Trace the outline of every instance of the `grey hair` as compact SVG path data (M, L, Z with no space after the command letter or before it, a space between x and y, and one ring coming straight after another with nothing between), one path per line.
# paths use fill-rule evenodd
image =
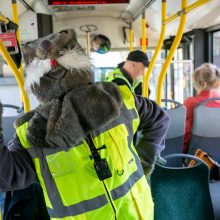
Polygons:
M203 64L197 68L193 74L193 79L197 87L203 87L203 86L205 82L207 86L203 89L211 89L218 88L220 85L220 70L213 64L209 63L205 63Z

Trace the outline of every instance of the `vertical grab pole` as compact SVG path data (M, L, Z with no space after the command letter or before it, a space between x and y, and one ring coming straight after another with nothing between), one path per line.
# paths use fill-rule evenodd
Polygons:
M166 29L166 24L164 22L166 18L166 0L162 0L162 14L161 21L162 23L160 35L158 43L153 56L150 62L147 72L144 76L143 85L143 91L142 95L145 97L148 97L148 91L150 75L152 71L157 58L158 54L162 47L164 41Z
M143 11L142 14L142 50L145 54L146 52L146 24L145 11Z
M12 0L12 16L13 22L17 24L18 26L18 30L17 28L16 34L17 40L20 47L21 48L20 30L19 25L18 9L17 4L17 0ZM20 74L22 79L24 80L23 70L22 63L19 69ZM20 88L21 100L23 103L23 99L21 90Z
M0 41L0 51L3 57L11 69L14 74L17 81L19 85L23 99L24 103L24 108L25 112L31 111L30 110L30 104L29 99L24 89L24 83L19 71L18 71L17 67L9 54L1 40Z
M89 56L90 54L90 32L88 31L85 32L86 48L86 55Z
M129 40L130 44L129 49L131 51L133 51L133 31L132 24L130 21L129 30Z
M142 50L145 54L146 52L146 24L145 11L143 11L142 14ZM142 93L143 95L143 87L145 84L145 78L146 72L146 68L144 69L143 80Z
M168 67L171 62L175 52L181 40L183 33L186 21L186 15L185 8L187 7L188 1L189 0L182 0L181 5L181 11L180 22L176 37L175 38L171 48L166 59L162 69L160 73L157 85L156 92L156 101L158 105L161 105L161 101L163 84Z

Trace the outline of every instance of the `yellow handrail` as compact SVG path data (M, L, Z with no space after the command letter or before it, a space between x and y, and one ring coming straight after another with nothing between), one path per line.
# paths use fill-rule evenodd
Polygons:
M174 20L178 17L183 13L187 13L196 8L199 6L200 6L210 1L211 0L198 0L180 11L179 11L176 13L172 15L165 20L164 19L164 24L170 23L170 22Z
M187 13L196 8L199 6L200 6L212 0L199 0L193 3L187 7L186 6L185 10Z
M19 71L18 70L14 62L8 52L1 40L0 41L0 51L3 57L11 69L14 74L15 77L17 81L20 88L24 103L24 108L25 112L28 112L30 109L30 104L29 99L24 89L24 83Z
M161 105L161 101L163 84L167 70L177 48L181 40L183 33L186 21L186 13L182 13L180 18L180 22L176 37L175 38L171 48L166 59L159 76L156 89L156 101L158 105ZM188 1L189 0L182 0L181 5L182 12L187 5Z
M142 50L145 54L146 52L146 25L145 12L143 12L142 15Z
M148 91L150 75L152 71L158 55L159 51L160 51L163 44L164 38L165 38L166 24L163 23L163 22L166 18L166 0L162 0L162 19L161 17L162 23L161 21L162 25L159 40L155 51L153 56L151 60L147 71L145 75L144 73L143 87L142 94L144 97L148 97Z
M20 41L20 36L19 23L18 10L17 6L17 2L16 0L12 0L12 18L13 22L17 24L18 26L18 28L16 32L16 36L19 44L20 46L21 39Z
M142 43L141 41L142 45L142 50L145 54L146 52L146 23L145 12L146 11L142 12ZM144 79L145 79L144 77L146 74L146 69L144 69L143 80L143 85L145 84ZM142 92L143 94L143 90L142 88Z
M18 43L20 46L21 47L20 31L19 26L19 22L18 11L17 2L16 0L12 0L12 16L13 22L17 24L18 26L18 28L16 32L16 35ZM20 73L21 76L24 81L23 69L22 64L19 69ZM22 94L20 89L21 99L23 103L23 99Z
M133 51L133 31L132 24L130 24L129 33L129 39L130 45L129 50L132 51Z

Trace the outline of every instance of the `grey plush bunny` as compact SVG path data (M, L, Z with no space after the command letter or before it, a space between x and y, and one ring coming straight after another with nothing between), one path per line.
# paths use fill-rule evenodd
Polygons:
M35 110L28 113L23 116L16 121L16 126L22 125L25 121L29 121L27 133L27 138L31 145L36 146L53 147L57 146L66 147L75 145L92 131L97 129L113 120L119 116L122 103L122 99L117 87L112 83L93 83L93 74L90 62L88 57L84 55L83 50L77 42L75 32L71 29L67 29L59 32L26 44L23 49L23 54L26 65L26 88L36 96L40 104Z

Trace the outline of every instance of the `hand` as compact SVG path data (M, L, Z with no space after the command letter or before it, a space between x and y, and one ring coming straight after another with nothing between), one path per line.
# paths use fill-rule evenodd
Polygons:
M3 110L1 102L0 103L0 147L2 147L4 145L3 142L2 127L2 114Z
M151 164L143 160L143 158L140 158L142 166L143 167L144 173L146 177L150 176L154 169L154 164Z

